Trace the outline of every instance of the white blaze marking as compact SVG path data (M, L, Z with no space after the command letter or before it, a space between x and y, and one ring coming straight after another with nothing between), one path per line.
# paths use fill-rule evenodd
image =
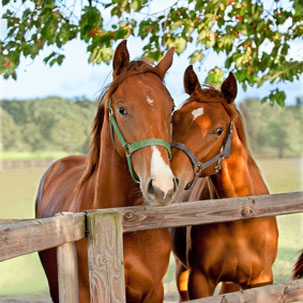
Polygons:
M149 96L147 96L147 100L148 104L153 105L153 101L154 102Z
M152 147L151 172L151 176L153 180L153 185L155 185L161 189L164 193L165 197L169 190L173 189L173 175L169 165L166 164L163 159L160 152L157 147L153 146Z
M202 108L198 108L192 111L193 118L194 120L198 117L204 114L204 109Z

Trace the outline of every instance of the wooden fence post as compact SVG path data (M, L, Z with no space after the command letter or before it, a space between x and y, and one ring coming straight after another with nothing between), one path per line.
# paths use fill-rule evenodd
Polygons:
M120 212L106 210L96 213L88 213L87 217L88 235L88 259L89 267L90 289L91 303L103 303L117 302L126 303L125 294L124 270L123 251L122 216Z
M58 272L59 294L59 299L60 303L79 303L78 275L78 268L77 257L76 242L68 242L57 247L57 260ZM70 213L59 213L55 216L62 216L67 215Z
M69 242L57 247L58 276L59 286L59 293L60 303L79 303L78 277L77 257L76 244L75 242Z

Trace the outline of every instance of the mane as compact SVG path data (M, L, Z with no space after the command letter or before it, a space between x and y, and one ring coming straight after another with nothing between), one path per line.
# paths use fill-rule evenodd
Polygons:
M104 88L100 95L99 100L97 111L93 123L91 133L91 140L90 149L87 161L87 165L85 170L81 178L79 184L80 188L93 174L98 166L100 156L101 146L101 133L103 125L105 110L111 96L120 84L127 78L139 74L150 73L154 74L160 78L163 83L164 76L163 72L158 69L157 67L153 67L148 60L142 58L130 62L126 70L120 74L120 75Z

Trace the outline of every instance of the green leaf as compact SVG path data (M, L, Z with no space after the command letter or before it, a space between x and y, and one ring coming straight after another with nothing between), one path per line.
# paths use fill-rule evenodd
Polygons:
M54 57L56 54L57 56L57 54L54 50L50 55L44 58L43 61L45 64L49 62L48 61Z
M30 15L31 15L32 12L31 9L27 8L28 9L25 9L22 15L22 19L24 20L25 19Z
M93 7L86 7L82 10L85 12L81 16L79 24L80 26L80 30L81 38L88 42L91 37L92 36L90 32L97 29L102 27L102 21L103 23L102 17L100 12L97 8Z
M170 29L171 31L175 31L177 28L181 27L184 23L184 21L183 20L179 20L175 22L172 22L170 25Z
M89 63L98 64L102 63L100 62L106 62L104 63L109 64L112 58L113 54L113 49L110 47L97 47L93 49L89 58Z
M122 39L126 37L128 34L128 30L123 28L120 28L119 30L114 33L114 36L116 40Z
M61 65L65 57L65 55L59 55L57 59L58 66L59 65Z
M197 61L201 62L203 60L204 56L202 52L203 51L196 51L189 56L190 60L190 64L194 64Z
M210 83L214 84L217 87L219 87L222 83L224 79L224 75L223 70L217 67L209 71L208 75L205 80L206 83Z
M57 64L57 58L52 59L49 63L50 67L52 67L56 62Z
M181 54L184 50L186 47L186 40L182 37L177 37L172 41L171 42L170 40L169 47L175 47L175 49L176 53Z

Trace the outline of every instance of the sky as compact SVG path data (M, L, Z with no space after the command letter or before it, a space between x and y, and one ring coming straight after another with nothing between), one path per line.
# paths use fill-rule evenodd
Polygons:
M92 100L97 99L104 86L112 80L112 66L104 63L97 65L88 64L88 56L85 43L79 40L73 40L64 46L64 53L66 57L61 66L55 65L51 68L43 63L43 58L52 51L52 47L46 47L35 60L22 58L21 63L17 71L17 80L10 79L6 81L0 76L0 99L25 99L40 98L50 96L59 96L67 98L78 98L85 97ZM165 81L167 87L174 99L177 106L181 104L187 97L183 88L183 75L185 70L189 63L188 57L194 50L194 45L192 45L180 56L174 55L174 61L166 76ZM193 66L201 82L205 79L209 70L217 66L223 65L225 56L210 53L204 61L202 67L197 64ZM299 80L292 82L278 84L279 88L285 90L287 97L286 104L294 104L296 96L303 96L303 77L301 76ZM265 85L260 88L253 87L249 87L245 93L239 85L238 95L236 101L240 101L247 97L256 97L261 98L269 94L270 90L278 86ZM143 44L140 39L131 37L127 43L131 59L139 58L143 53ZM2 38L6 32L5 24L2 20L0 23L0 31ZM302 45L294 45L294 53L303 48ZM119 40L114 47L118 45Z

